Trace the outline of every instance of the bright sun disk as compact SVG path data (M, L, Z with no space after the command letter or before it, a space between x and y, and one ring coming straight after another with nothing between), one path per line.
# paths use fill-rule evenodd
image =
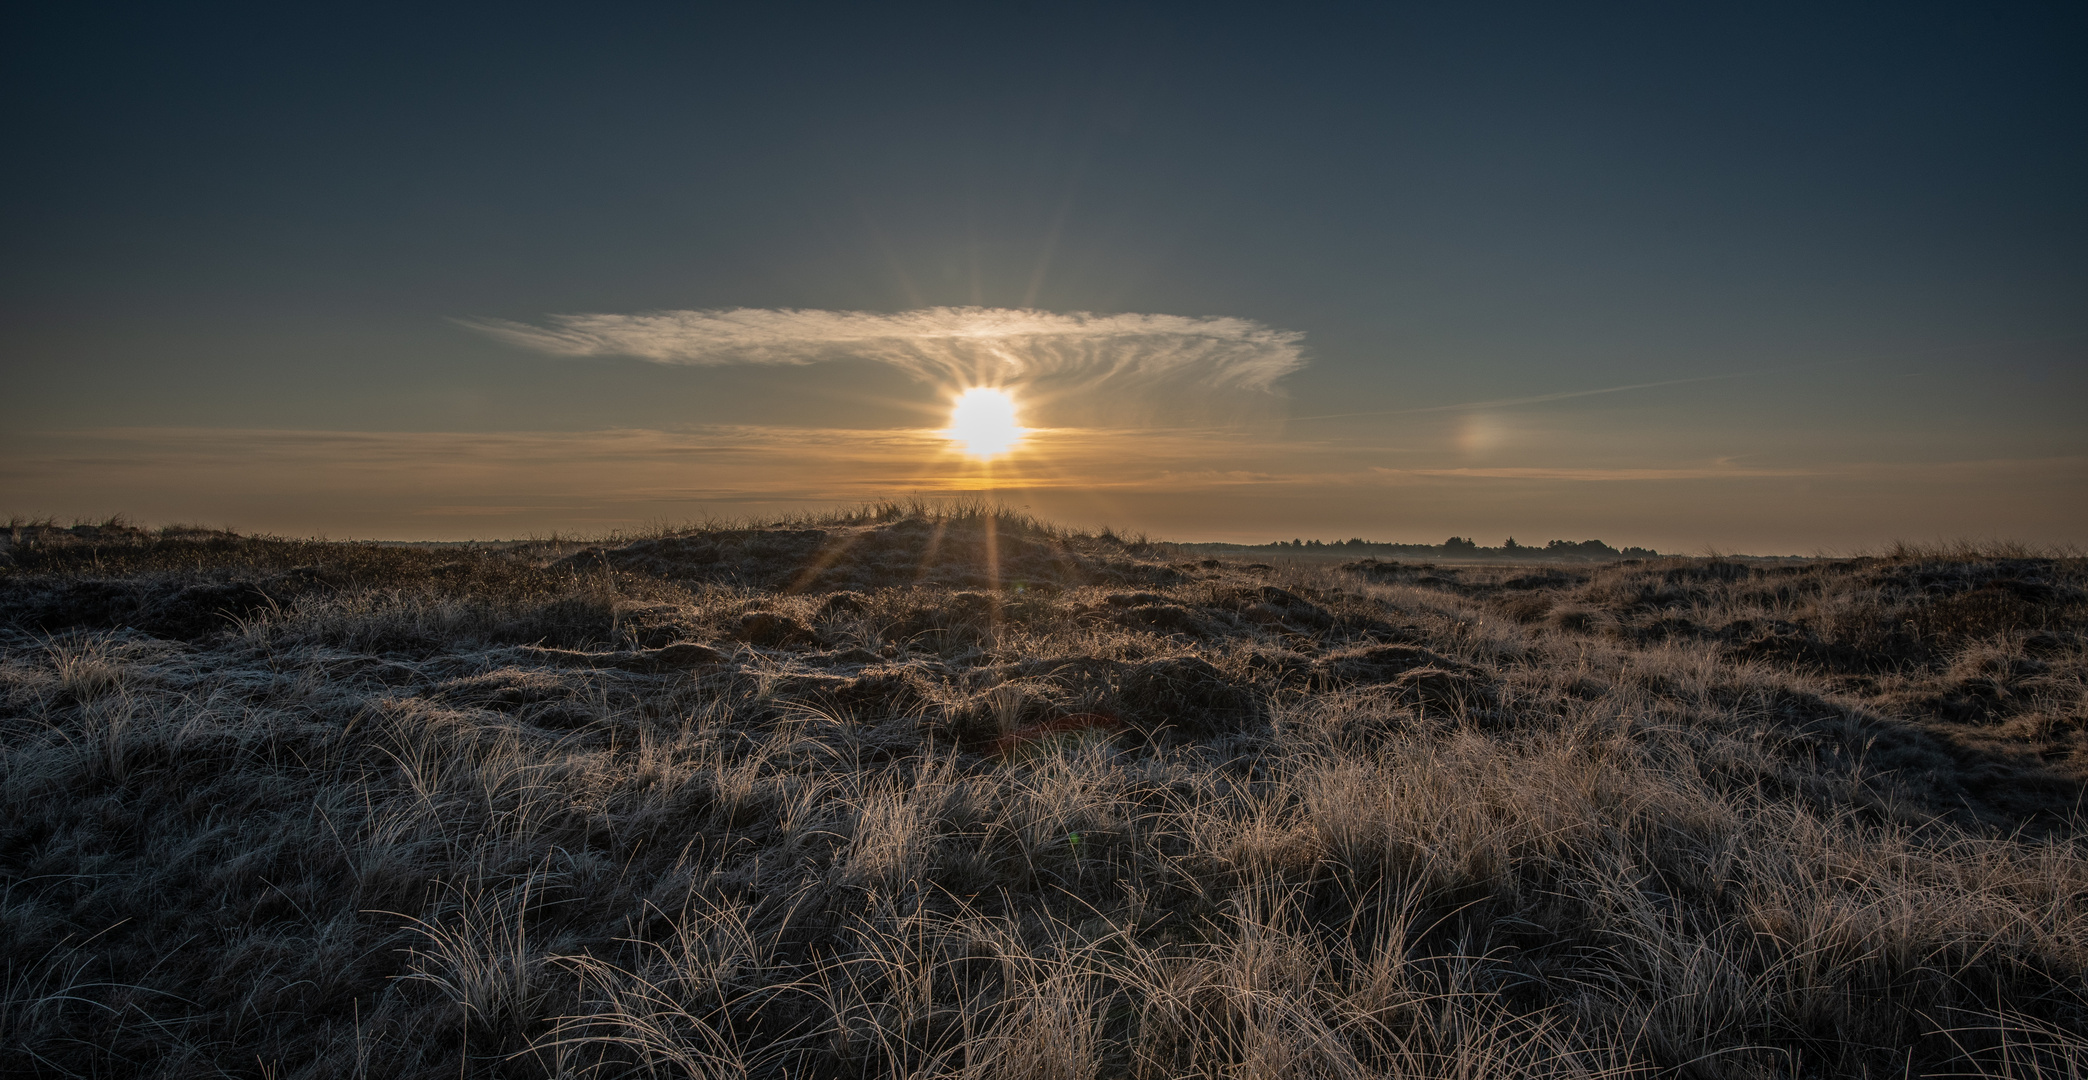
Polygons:
M955 401L949 427L942 433L959 445L967 455L984 461L1007 453L1020 441L1026 430L1018 423L1015 402L1004 390L975 386L964 391Z

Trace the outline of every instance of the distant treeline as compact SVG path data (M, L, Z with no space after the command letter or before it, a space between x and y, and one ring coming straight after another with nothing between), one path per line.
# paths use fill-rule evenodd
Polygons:
M1430 557L1608 561L1632 558L1652 558L1659 554L1654 550L1641 547L1616 548L1600 540L1551 540L1542 545L1523 545L1511 537L1498 547L1483 547L1470 538L1453 536L1441 544L1417 544L1371 541L1358 538L1332 542L1296 539L1260 545L1213 543L1181 544L1187 548L1249 552L1267 551L1273 554L1388 555L1422 558Z

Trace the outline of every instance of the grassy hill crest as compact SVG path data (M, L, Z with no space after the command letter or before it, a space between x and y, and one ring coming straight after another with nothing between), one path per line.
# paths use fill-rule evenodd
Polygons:
M15 524L0 546L0 933L8 960L0 1042L8 1069L53 1075L480 1076L2070 1076L2088 1064L2088 871L2079 811L2088 760L2088 561L2014 549L1913 550L1791 563L1672 557L1466 565L1375 558L1278 564L1049 525L991 507L882 506L829 517L482 546L331 543L196 530Z

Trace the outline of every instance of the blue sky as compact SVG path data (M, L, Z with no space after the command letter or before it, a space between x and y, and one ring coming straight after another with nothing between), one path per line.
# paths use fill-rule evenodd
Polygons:
M1112 524L1180 539L1597 537L1670 549L1844 550L1893 540L1967 536L2079 542L2088 518L2088 21L2075 5L1805 5L1678 10L1672 5L1396 5L1215 9L1207 6L841 7L51 8L9 15L0 341L0 513L131 516L336 535L458 537L594 530L984 487L1074 525ZM1168 364L1190 337L1077 337L1088 367L1013 385L1042 436L990 469L941 452L929 433L963 378L923 370L807 331L805 311L899 317L939 309L1160 317L1290 336L1298 361L1262 387L1217 389L1210 369ZM548 350L486 326L554 328L560 315L624 327L651 312L737 312L769 321L761 362L697 333L656 355ZM1076 347L1063 335L1007 343L1009 371Z

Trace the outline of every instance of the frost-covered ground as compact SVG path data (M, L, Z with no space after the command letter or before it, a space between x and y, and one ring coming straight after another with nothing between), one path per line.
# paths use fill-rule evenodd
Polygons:
M808 523L485 549L305 543L196 532L16 529L0 549L0 818L1 1069L54 1075L447 1076L2078 1076L2088 1065L2088 853L2082 839L2088 564L2020 551L1913 552L1801 565L1668 558L1595 567L1254 566L974 511L938 516L898 508Z

